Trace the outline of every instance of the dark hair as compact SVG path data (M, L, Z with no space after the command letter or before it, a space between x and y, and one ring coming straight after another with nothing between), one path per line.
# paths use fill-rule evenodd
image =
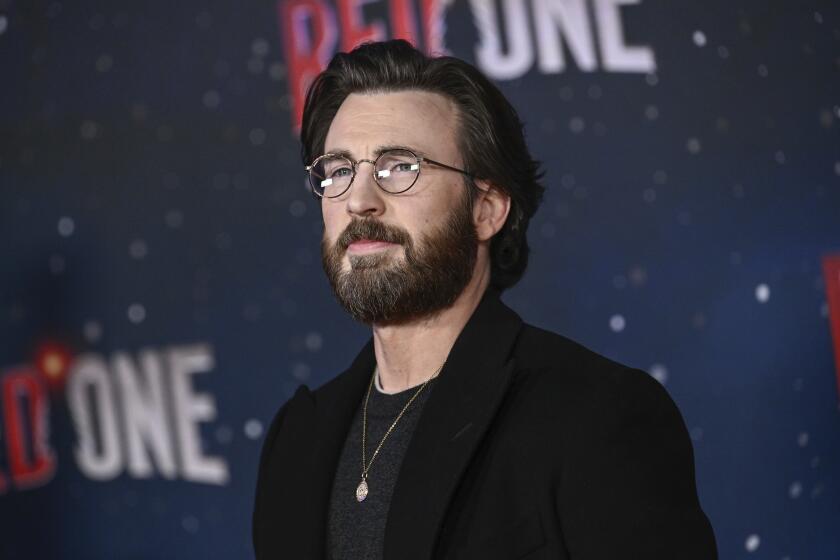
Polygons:
M491 286L503 290L515 284L526 270L529 251L526 235L527 227L542 198L544 188L540 181L543 175L536 160L532 159L525 142L523 126L514 108L494 84L472 65L451 56L428 57L404 40L364 43L348 53L339 53L334 56L326 69L316 77L307 92L302 121L301 136L303 163L308 164L323 152L327 132L340 106L350 93L420 90L441 94L452 100L458 108L459 126L457 141L467 171L511 197L511 212L502 228L491 241ZM476 188L471 179L467 178L469 187Z

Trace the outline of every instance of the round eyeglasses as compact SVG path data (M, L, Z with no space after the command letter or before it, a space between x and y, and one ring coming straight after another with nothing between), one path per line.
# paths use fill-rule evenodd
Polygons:
M348 190L355 178L358 165L363 162L373 163L373 179L382 190L391 194L400 194L411 188L416 182L420 173L421 165L430 164L454 171L473 177L469 172L420 156L407 149L391 149L381 152L375 160L362 159L355 161L340 154L327 153L315 159L311 165L305 167L313 193L320 198L334 198L340 196Z

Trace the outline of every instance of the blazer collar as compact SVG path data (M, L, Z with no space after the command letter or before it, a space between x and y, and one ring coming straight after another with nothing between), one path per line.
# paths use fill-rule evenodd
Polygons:
M402 464L390 505L384 543L384 558L427 559L431 557L446 510L461 477L497 410L510 383L514 365L509 355L522 325L521 317L501 302L498 291L489 287L473 314L456 340L422 411ZM326 543L329 497L340 453L354 415L366 389L375 365L373 342L371 338L347 370L316 399L318 433L312 473L313 502L320 514L313 522L315 542Z

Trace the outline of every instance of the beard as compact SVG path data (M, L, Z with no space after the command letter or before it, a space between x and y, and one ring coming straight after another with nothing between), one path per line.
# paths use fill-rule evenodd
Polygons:
M324 236L321 244L322 264L337 299L353 318L365 324L396 324L431 315L452 305L472 278L477 255L478 241L473 222L470 195L468 190L440 226L429 233L420 235L417 244L406 230L371 218L359 219L354 218L333 244ZM350 270L342 271L342 259L350 244L361 239L389 242L403 246L404 257L400 259L391 254L391 249L372 254L350 256Z

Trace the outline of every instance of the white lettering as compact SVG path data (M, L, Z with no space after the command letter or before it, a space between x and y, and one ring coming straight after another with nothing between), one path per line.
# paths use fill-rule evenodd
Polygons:
M524 0L502 0L504 14L502 19L505 23L506 39L508 50L507 54L502 53L501 34L498 26L499 20L495 0L470 0L471 7L480 36L480 42L476 49L477 63L489 77L497 79L512 79L523 75L533 63L533 52L528 30L528 23Z
M168 354L168 359L172 385L175 416L174 420L176 432L179 438L182 470L184 478L192 481L223 485L229 480L227 463L221 458L202 455L200 435L197 428L197 422L213 420L217 413L212 395L194 393L190 376L213 368L213 358L208 346L202 345L172 348Z
M165 478L172 479L177 475L177 468L167 423L167 414L163 383L163 372L158 354L150 349L140 352L141 369L138 371L130 356L125 353L116 353L112 359L112 370L115 372L121 394L123 418L127 443L128 472L135 478L150 478L154 473L149 454L153 455L158 469Z
M534 18L539 56L539 69L545 73L558 73L565 68L561 37L565 39L578 68L584 71L594 71L598 64L594 39L585 0L534 0Z
M585 72L592 72L600 69L611 72L651 73L657 69L652 49L647 46L631 46L625 43L621 6L639 4L642 0L470 0L470 5L479 37L475 52L478 65L487 76L499 80L510 80L520 77L532 67L536 55L538 70L543 73L558 73L566 69L565 46L578 69ZM530 37L528 9L530 8L536 37Z
M600 47L602 56L603 65L606 70L616 72L631 72L650 73L656 71L656 67L652 50L647 47L633 47L625 45L619 5L639 4L640 0L594 0L594 8L599 30Z
M117 476L122 470L122 455L119 442L117 421L110 380L106 366L100 358L94 355L84 355L77 358L69 375L67 394L69 407L79 439L75 450L75 457L80 470L90 478L98 480L109 480ZM97 431L94 424L98 425ZM97 451L97 440L99 444Z

